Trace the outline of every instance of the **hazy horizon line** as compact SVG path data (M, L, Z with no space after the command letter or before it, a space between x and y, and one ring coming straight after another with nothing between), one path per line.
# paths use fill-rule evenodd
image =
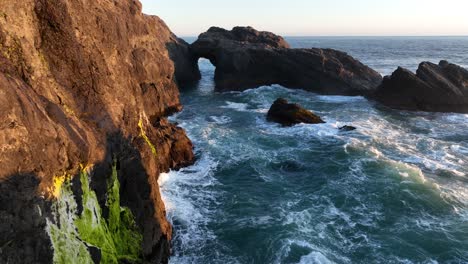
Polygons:
M281 34L273 33L280 36L281 36L285 38L302 37L334 37L338 38L343 37L362 37L366 38L377 37L390 37L394 38L399 37L468 37L468 35L415 35L295 35ZM175 34L179 37L184 38L189 38L198 37L201 33L197 35L181 35Z

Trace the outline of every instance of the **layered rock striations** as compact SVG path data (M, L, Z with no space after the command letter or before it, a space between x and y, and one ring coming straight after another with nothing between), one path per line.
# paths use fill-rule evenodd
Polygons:
M425 111L436 112L455 112L468 113L468 70L446 61L441 61L438 65L428 62L422 62L417 70L416 74L404 68L399 68L390 76L386 76L373 97L379 102L385 105L396 109Z
M324 94L349 95L367 95L372 93L380 83L382 79L380 74L343 52L330 49L291 49L288 43L281 37L268 32L260 32L250 27L236 27L231 31L219 28L213 27L206 32L200 35L196 42L190 45L195 56L209 59L216 68L215 73L216 88L221 91L232 90L243 90L264 85L278 84L291 88L298 88Z
M0 263L46 263L139 262L166 263L170 252L171 226L167 221L157 182L159 173L191 164L194 158L191 143L183 130L168 122L167 116L181 109L177 81L184 82L199 78L187 44L176 38L158 17L143 15L139 1L86 0L25 0L21 1L0 1L0 175Z

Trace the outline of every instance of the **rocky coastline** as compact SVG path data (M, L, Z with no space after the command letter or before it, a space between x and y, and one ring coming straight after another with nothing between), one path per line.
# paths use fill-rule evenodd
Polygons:
M174 35L160 18L143 14L139 1L26 0L0 2L0 166L0 263L168 263L171 252L170 245L172 231L159 190L158 179L160 173L190 165L194 162L193 145L183 129L168 121L168 116L183 109L179 99L179 87L200 80L198 58L207 58L216 66L215 81L217 91L238 91L273 84L329 95L361 95L394 109L468 113L468 70L442 60L439 65L422 62L416 74L401 68L383 79L379 73L343 52L330 49L292 49L282 37L248 27L237 27L230 31L212 27L191 45ZM279 100L271 112L281 120L269 118L288 126L299 122L322 123L321 118L295 105ZM284 117L290 109L301 116Z
M176 37L160 18L142 14L141 5L138 1L27 0L23 1L1 1L0 7L0 109L2 125L0 129L0 164L2 168L0 177L0 263L91 263L95 262L110 263L131 262L167 263L170 254L171 226L166 219L164 206L157 181L160 173L191 164L194 160L192 144L183 130L167 120L167 116L182 109L179 99L178 83L196 80L200 74L188 54L188 45Z
M343 52L331 49L297 49L291 48L284 38L269 32L262 32L249 27L235 27L231 31L217 27L213 27L201 34L191 47L195 59L202 58L209 59L215 67L215 83L217 91L238 91L267 85L278 84L289 88L305 90L321 94L332 95L360 95L394 109L416 111L468 113L468 71L461 67L443 60L438 65L428 62L422 62L415 74L403 68L399 68L390 76L383 78L379 73Z
M290 88L297 88L322 94L339 95L366 95L372 93L381 82L382 78L380 74L343 52L330 49L294 49L281 37L269 32L260 32L250 27L236 27L230 31L212 26L207 32L201 34L191 46L192 51L197 58L203 57L209 59L216 68L215 73L215 79L216 89L220 91L234 90L238 91L266 85L277 84Z

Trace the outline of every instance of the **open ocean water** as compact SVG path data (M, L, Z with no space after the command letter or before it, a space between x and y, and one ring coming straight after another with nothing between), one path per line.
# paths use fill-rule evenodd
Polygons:
M201 59L200 66L203 76L198 86L185 89L180 96L185 110L170 119L185 128L195 145L198 160L193 166L161 175L160 183L169 218L174 226L173 253L170 263L456 263L468 263L468 114L410 112L391 110L359 97L324 96L299 90L290 90L277 85L263 87L242 92L214 93L214 68L208 61ZM468 37L378 37L332 37L298 37L287 39L293 47L323 47L343 50L384 75L389 74L400 65L415 71L420 62L428 60L436 63L443 58L468 68ZM328 123L317 125L298 125L287 129L266 121L265 117L269 107L278 96L298 103L320 115ZM339 132L337 128L343 125L353 125L359 129L352 132Z

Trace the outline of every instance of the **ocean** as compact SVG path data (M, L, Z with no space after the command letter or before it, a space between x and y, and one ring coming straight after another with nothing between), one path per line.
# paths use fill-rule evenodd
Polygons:
M169 219L174 226L173 253L170 263L461 263L468 263L468 114L411 112L392 110L360 97L324 96L300 90L287 89L278 85L266 86L241 92L214 93L214 67L204 58L199 63L203 77L197 86L184 88L180 95L185 109L171 118L187 131L195 146L197 161L193 166L161 175L159 180ZM468 68L468 37L296 37L287 39L293 47L319 47L343 50L384 75L391 74L399 65L414 71L421 61L438 63L441 58ZM282 97L306 107L322 117L328 123L316 125L300 125L286 128L266 121L266 112L277 97ZM351 132L339 132L337 128L343 125L353 125L358 129Z

